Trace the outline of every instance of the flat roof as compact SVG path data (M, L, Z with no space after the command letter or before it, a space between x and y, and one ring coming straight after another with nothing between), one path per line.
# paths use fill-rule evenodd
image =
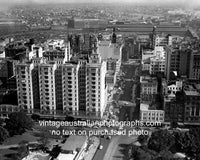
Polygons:
M75 156L76 156L77 152L74 152L74 154L68 154L60 153L56 159L59 160L74 160Z
M157 83L157 79L153 77L147 76L140 76L140 83Z
M149 107L149 104L147 104L141 103L140 106L140 110L147 111Z
M115 71L107 71L106 75L108 75L113 76L115 73Z
M196 96L200 96L200 93L196 91L185 91L186 96L187 95Z
M30 152L28 156L25 157L21 160L49 160L50 158L49 154L45 153L37 152Z

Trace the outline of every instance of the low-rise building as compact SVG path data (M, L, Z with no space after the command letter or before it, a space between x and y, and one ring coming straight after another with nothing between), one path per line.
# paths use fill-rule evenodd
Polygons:
M171 92L175 94L177 91L181 91L182 89L182 83L184 82L180 81L176 81L175 84L168 85L168 92Z
M163 123L164 121L164 116L165 114L163 110L159 110L153 109L150 108L149 104L147 104L141 103L140 106L140 120L144 122L159 122Z

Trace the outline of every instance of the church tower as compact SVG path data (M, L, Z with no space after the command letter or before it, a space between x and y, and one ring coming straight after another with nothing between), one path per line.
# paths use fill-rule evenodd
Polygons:
M117 29L113 28L113 33L112 34L111 41L112 43L116 43L117 37L116 32L115 34L115 30Z

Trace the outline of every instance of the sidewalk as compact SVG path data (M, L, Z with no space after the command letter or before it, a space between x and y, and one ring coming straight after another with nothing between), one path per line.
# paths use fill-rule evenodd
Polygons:
M93 145L90 146L89 151L85 153L84 160L92 160L100 144L100 139L96 137L91 137L92 141L94 142Z

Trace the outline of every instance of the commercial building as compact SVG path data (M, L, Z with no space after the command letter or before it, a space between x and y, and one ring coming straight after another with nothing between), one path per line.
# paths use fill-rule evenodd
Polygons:
M194 87L198 85L188 84L184 83L183 86L183 90L175 92L177 93L175 94L172 92L166 96L164 98L164 106L163 106L165 113L165 122L179 122L185 125L199 125L200 119L200 94L198 88Z
M87 111L91 111L88 113L92 113L96 115L94 116L101 117L102 117L107 103L107 93L106 76L106 72L107 70L106 66L106 62L101 60L101 56L99 54L95 53L93 53L89 59L89 62L86 67L87 67L87 89L86 87L87 93L86 91L87 99L87 103L86 107Z
M150 68L149 73L153 75L157 74L158 73L165 73L165 52L164 47L158 46L156 47L155 47L154 51L155 57L151 57L150 60Z
M190 67L189 74L189 78L192 79L200 80L200 54L199 50L193 50L192 54L190 54L190 60L189 58L190 62L189 60Z
M200 94L197 89L192 86L193 85L187 85L189 86L185 86L184 89L183 96L184 94L184 104L185 108L184 121L185 124L195 124L199 125L200 119Z
M57 65L54 63L43 63L38 66L39 78L39 85L40 91L39 89L40 95L40 101L41 111L45 113L54 114L55 114L56 108L56 96L55 92L56 88L55 83L55 72Z
M164 47L160 46L156 46L153 51L153 49L148 49L142 50L142 70L150 71L148 72L153 75L154 75L158 73L165 72L165 52Z
M160 35L156 35L154 44L156 45L154 46L164 46L168 45L171 46L172 45L172 41L173 37L169 34L168 35L162 34L158 34Z
M155 75L158 73L164 73L165 71L165 59L163 58L150 58L150 72L149 70L150 74Z
M173 72L176 71L178 75L186 77L190 79L196 79L196 80L200 79L200 68L199 70L200 58L199 49L192 49L193 46L192 46L188 44L188 45L185 46L173 47L166 46L166 64L165 71L167 79L168 80L172 79Z
M142 52L142 61L146 60L155 56L155 51L152 49L143 49Z
M153 101L155 101L156 95L157 95L157 91L158 83L156 78L153 78L149 76L141 76L140 79L140 87L141 85L140 94L141 102L145 102L149 103Z
M142 103L140 105L140 120L144 122L159 122L163 123L164 121L165 112L162 110L151 109L149 105L150 104L146 104Z
M183 95L181 93L177 94L171 93L167 95L164 98L163 108L165 112L165 121L166 123L175 122L183 123L184 121L184 113L185 109Z

